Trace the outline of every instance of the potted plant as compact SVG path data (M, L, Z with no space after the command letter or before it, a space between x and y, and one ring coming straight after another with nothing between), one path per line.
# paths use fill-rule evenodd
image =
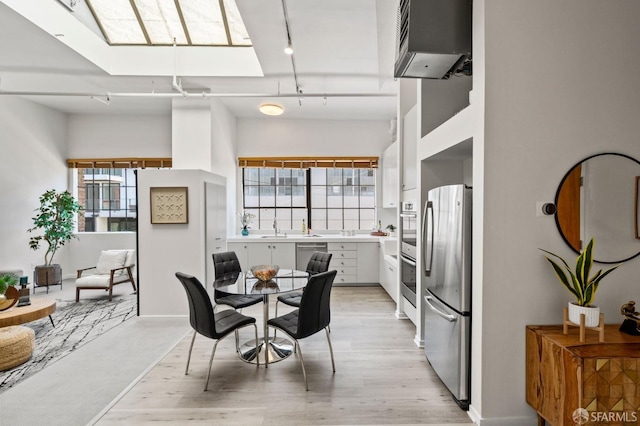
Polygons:
M386 226L387 227L385 228L389 230L389 234L390 236L394 236L395 234L396 229L397 229L395 225L391 224L390 224Z
M18 292L15 288L19 280L18 276L12 273L5 273L0 276L0 311L6 310L12 306L17 302L17 296ZM9 293L9 288L14 288L10 295L5 293Z
M30 249L38 250L41 242L47 242L47 250L44 256L44 265L36 266L35 281L36 286L48 286L54 284L62 284L62 273L60 265L52 263L56 253L66 242L75 237L73 233L75 225L75 217L81 208L70 192L64 191L48 190L39 197L40 207L35 210L37 214L33 218L34 226L27 232L41 231L42 235L31 237L29 241Z
M557 255L546 250L540 249L549 255L554 257L560 261L560 264L545 255L545 258L552 266L556 275L562 284L576 299L576 302L568 302L569 312L569 320L575 324L580 324L580 314L585 314L586 324L587 327L596 327L599 323L599 307L592 305L597 290L603 278L621 265L621 264L616 265L604 271L600 269L594 275L590 277L591 268L593 264L593 257L592 255L594 243L593 237L586 247L579 255L576 261L576 266L574 271L564 259Z
M245 236L249 235L249 226L252 222L255 217L257 217L253 214L248 212L244 212L241 214L239 214L241 221L242 226L241 231L242 235Z

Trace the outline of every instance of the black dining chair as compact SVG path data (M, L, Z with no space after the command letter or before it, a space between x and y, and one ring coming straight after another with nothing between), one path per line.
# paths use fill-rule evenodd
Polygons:
M207 391L211 370L211 368L217 345L221 340L230 334L240 329L250 325L254 325L256 342L255 357L259 367L259 359L258 354L259 348L257 327L255 318L246 316L234 310L224 310L215 314L208 294L198 279L193 276L178 272L175 274L186 291L189 303L190 319L190 323L194 331L190 346L185 373L187 376L192 351L197 333L215 340L210 360L206 383L203 391ZM238 351L238 345L236 340L236 351Z
M330 262L332 257L332 253L314 252L307 264L305 271L311 275L328 271ZM294 307L299 307L302 294L302 291L294 291L278 296L277 299L275 309L275 316L277 316L278 302L281 302L286 305Z
M236 253L232 251L212 254L216 279L219 279L225 276L232 276L242 272L240 264ZM217 305L226 305L231 307L236 310L262 302L263 300L262 295L241 295L228 293L214 288L214 300Z
M299 340L315 334L323 329L325 330L330 352L333 371L335 374L335 365L330 335L328 328L330 323L330 296L332 287L337 271L333 270L312 275L303 291L299 308L282 316L269 319L267 325L283 331L294 340L296 351L300 357L306 389L308 391L308 382Z

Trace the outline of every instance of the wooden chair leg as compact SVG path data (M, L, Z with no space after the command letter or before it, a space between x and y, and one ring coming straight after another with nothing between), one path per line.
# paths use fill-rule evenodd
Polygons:
M76 291L76 300L74 301L79 302L80 287L79 289L77 286Z

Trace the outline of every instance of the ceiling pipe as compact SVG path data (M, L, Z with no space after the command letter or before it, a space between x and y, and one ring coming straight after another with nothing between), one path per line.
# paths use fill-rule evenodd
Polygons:
M100 93L96 92L54 92L6 91L0 90L0 95L31 96L52 96L75 97L103 97L112 99L117 97L164 98L176 98L180 97L191 98L222 98L227 97L231 98L235 97L240 98L298 98L302 95L298 93L291 93L287 94L279 93L222 93L200 92L190 92L183 90L180 92L104 92ZM349 98L372 97L395 97L396 93L304 93L304 97L314 98L318 97L323 98Z

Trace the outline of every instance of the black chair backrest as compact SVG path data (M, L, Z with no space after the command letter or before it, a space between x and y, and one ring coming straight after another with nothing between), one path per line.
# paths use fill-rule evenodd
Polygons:
M213 253L213 259L215 272L215 276L218 277L231 273L236 272L241 272L241 266L238 259L237 254L233 251L226 252L218 253Z
M298 318L298 329L296 338L303 338L316 333L329 325L330 321L330 296L333 282L338 271L334 270L333 271L323 272L310 276L308 283L304 289L300 303Z
M175 274L186 291L189 303L190 317L190 323L193 329L204 336L215 339L219 337L215 329L215 317L212 305L209 297L206 291L198 279L193 276L178 272Z
M315 274L328 271L330 262L332 257L332 253L314 252L309 260L305 271L312 275Z

